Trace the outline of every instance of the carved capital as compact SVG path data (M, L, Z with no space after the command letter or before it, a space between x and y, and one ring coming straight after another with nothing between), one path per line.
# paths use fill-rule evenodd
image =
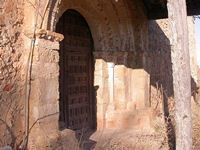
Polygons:
M60 42L61 41L65 38L64 37L62 34L58 33L43 29L37 29L35 32L35 33L32 31L25 31L25 32L24 34L31 39L34 38L34 33L36 37L39 38L47 40Z

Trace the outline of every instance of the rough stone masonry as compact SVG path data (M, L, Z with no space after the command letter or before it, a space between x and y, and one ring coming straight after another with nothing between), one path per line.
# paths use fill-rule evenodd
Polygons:
M25 96L28 81L26 80L27 72L28 57L30 52L30 45L34 37L34 30L36 34L31 74L31 89L29 102L29 127L30 131L28 144L30 149L55 149L59 147L64 147L70 143L76 142L75 132L69 129L59 130L59 122L60 108L59 101L60 97L59 92L59 74L61 69L59 65L60 60L60 42L66 36L61 33L56 33L56 25L63 13L70 9L78 12L84 17L87 22L91 32L94 46L93 57L95 61L94 68L94 80L93 85L99 89L96 92L96 118L97 130L110 129L120 130L121 129L126 129L155 132L154 120L160 120L163 124L163 103L169 105L173 105L173 95L172 86L173 82L171 69L170 37L167 20L149 21L146 16L143 4L138 0L133 0L115 1L109 0L105 1L93 0L67 0L51 1L45 0L41 1L31 0L21 1L23 0L0 0L0 108L0 146L10 145L13 149L17 149L22 145L25 129ZM194 49L194 23L192 17L188 21L190 32L190 46L191 58L192 78L196 87L197 76L196 73L196 61Z

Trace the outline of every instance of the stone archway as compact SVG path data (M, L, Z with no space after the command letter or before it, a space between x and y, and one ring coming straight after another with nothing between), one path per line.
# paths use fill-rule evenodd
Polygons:
M135 128L142 128L139 126L133 126L139 121L134 121L140 119L140 115L135 115L137 119L133 119L134 113L138 111L134 108L141 109L146 107L145 103L148 99L148 91L146 95L144 88L148 88L148 74L140 68L138 68L143 66L143 54L137 52L146 49L147 45L145 41L147 40L145 18L139 19L130 12L138 13L142 15L141 11L132 11L127 4L128 0L116 2L110 0L104 2L104 1L93 0L95 1L85 0L81 1L77 0L64 0L58 5L59 1L52 2L50 4L43 21L43 25L39 28L37 32L36 46L34 54L33 69L32 94L30 104L30 125L35 124L30 134L30 143L35 145L44 146L44 143L49 143L53 145L60 138L68 138L75 134L72 130L59 130L58 120L61 120L65 127L69 127L64 119L59 118L59 114L63 111L59 109L59 101L60 97L59 92L59 52L62 51L59 41L63 39L63 36L55 32L55 25L59 18L66 10L73 9L81 13L86 19L91 31L94 42L94 46L95 52L93 52L95 61L94 66L94 84L96 91L96 125L97 130L108 128L122 129ZM32 18L36 17L34 8L30 6L26 9L27 14L32 9L32 17L26 14L25 25L25 30L30 28L32 32L33 25L37 22ZM29 49L29 43L31 43L31 32L26 35L30 35L30 39L26 38L26 43L25 48ZM51 2L47 0L42 3ZM138 5L134 3L135 8ZM43 11L43 7L41 7L41 12ZM41 19L39 15L39 24ZM65 109L70 113L69 109ZM65 117L66 121L69 117Z
M93 89L94 73L94 64L92 50L93 52L93 42L90 30L88 25L86 21L82 15L78 12L74 10L67 10L60 18L58 22L56 27L56 31L64 35L64 40L60 44L60 60L59 64L60 68L59 86L60 96L59 107L60 105L60 112L59 116L60 128L67 128L75 130L86 129L90 128L95 128L96 120L95 101Z

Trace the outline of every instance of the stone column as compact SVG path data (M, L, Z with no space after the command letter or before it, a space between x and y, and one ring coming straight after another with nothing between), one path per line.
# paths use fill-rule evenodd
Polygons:
M97 109L97 129L100 130L104 128L105 126L105 122L106 106L109 100L108 85L108 77L107 66L106 62L102 59L100 57L96 56L96 54L94 51L95 60L95 64L94 81L94 85L97 89L96 93Z
M109 85L109 89L110 101L109 102L107 111L114 111L115 110L114 101L114 70L115 64L112 62L108 62L110 63L107 63L108 68L109 80L108 78Z
M114 128L116 127L115 118L116 118L115 113L115 107L114 98L115 100L114 95L114 70L115 64L113 62L109 62L107 63L108 77L108 84L109 100L107 106L105 120L106 118L106 128Z
M129 110L137 109L142 109L146 108L150 106L149 97L149 93L150 77L148 73L143 69L134 69L132 70L131 71L131 91L130 95L131 97L131 101L129 101L128 106L127 106Z

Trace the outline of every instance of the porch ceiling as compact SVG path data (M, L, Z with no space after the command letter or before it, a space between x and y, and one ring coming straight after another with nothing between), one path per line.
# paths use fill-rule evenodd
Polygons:
M149 19L157 19L166 18L168 17L167 4L167 0L143 0L146 10L146 13ZM187 10L188 16L196 15L200 15L200 0L186 0L187 6Z

